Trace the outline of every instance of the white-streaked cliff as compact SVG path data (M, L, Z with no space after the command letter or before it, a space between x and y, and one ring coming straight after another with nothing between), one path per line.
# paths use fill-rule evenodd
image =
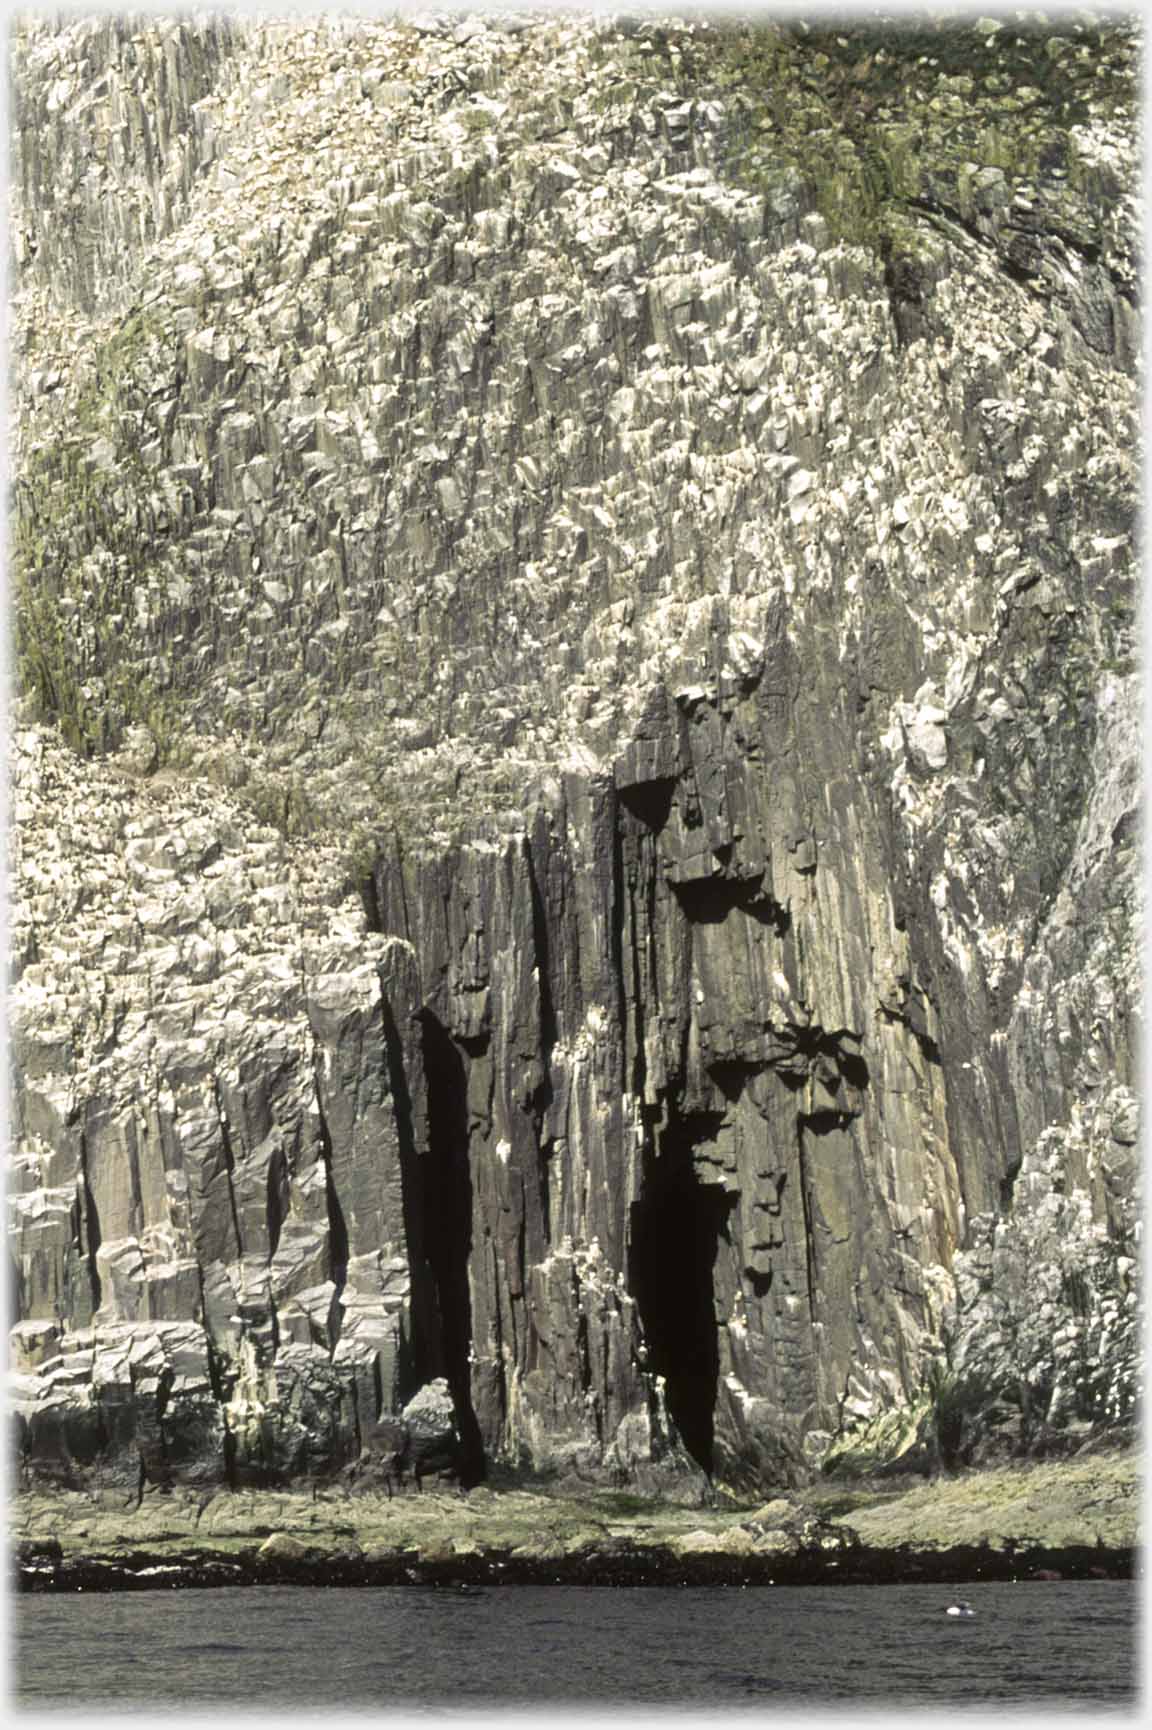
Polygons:
M24 692L15 757L14 1208L19 1396L29 1464L53 1472L288 1475L443 1451L453 1425L465 1465L763 1483L803 1474L854 1429L915 1403L953 1341L955 1403L1005 1403L1024 1442L1129 1401L1137 800L1132 639L1135 395L1131 45L1127 32L945 37L731 35L695 25L454 20L34 24L14 37L17 650ZM1053 1353L1018 1324L1024 1248L1041 1244Z

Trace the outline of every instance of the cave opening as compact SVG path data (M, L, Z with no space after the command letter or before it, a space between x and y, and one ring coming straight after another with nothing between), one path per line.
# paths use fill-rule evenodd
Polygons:
M710 1477L713 1471L715 1410L719 1378L719 1344L714 1299L714 1268L720 1239L728 1240L728 1219L736 1198L718 1185L700 1183L693 1168L693 1145L701 1136L700 1122L676 1115L660 1135L658 1153L647 1153L641 1193L631 1210L629 1242L629 1279L648 1346L650 1370L664 1379L668 1411L688 1452Z
M445 1377L453 1403L461 1451L461 1479L466 1486L480 1482L485 1475L483 1444L471 1397L470 1363L472 1332L468 1268L472 1244L472 1184L469 1157L467 1074L463 1053L438 1018L426 1009L418 1015L427 1094L428 1171L423 1188L423 1243L437 1298Z
M792 923L789 909L775 901L763 887L763 871L742 879L723 875L672 883L672 889L685 916L692 925L722 924L733 910L741 911L758 923L771 929L781 938L787 934Z
M627 810L651 832L658 833L665 827L669 819L677 784L676 777L667 777L616 788L618 797Z

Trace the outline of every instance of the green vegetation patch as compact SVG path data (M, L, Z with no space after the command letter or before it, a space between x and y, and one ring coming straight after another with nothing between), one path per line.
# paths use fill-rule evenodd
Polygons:
M39 437L27 447L12 493L11 553L15 600L15 657L18 689L40 718L56 720L69 745L86 755L112 747L133 722L148 725L163 756L170 755L177 734L175 709L148 674L129 664L125 649L134 640L135 588L154 563L168 526L152 503L148 471L140 452L138 429L154 347L161 335L145 315L136 311L100 346L87 376L54 423L39 426Z
M913 224L918 200L946 204L967 219L982 202L1008 202L1004 189L1043 179L1072 229L1093 226L1079 191L1097 191L1095 171L1078 155L1071 129L1104 117L1134 121L1138 87L1136 24L1123 17L983 27L940 20L878 19L864 23L725 23L673 38L658 29L639 43L636 55L656 55L687 97L723 96L729 116L726 163L732 179L772 200L790 183L802 189L805 202L825 218L833 238L886 254L926 243Z

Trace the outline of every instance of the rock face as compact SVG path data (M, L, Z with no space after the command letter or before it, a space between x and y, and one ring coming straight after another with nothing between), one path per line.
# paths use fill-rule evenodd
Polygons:
M36 1474L152 1482L507 1469L681 1488L799 1481L850 1431L915 1405L949 1353L952 1410L989 1412L1019 1446L1132 1411L1134 1363L1137 680L1131 664L1135 413L1133 42L1126 28L908 34L443 16L400 22L28 22L13 35L17 408L13 533L21 712L13 753L13 1357L22 1458Z

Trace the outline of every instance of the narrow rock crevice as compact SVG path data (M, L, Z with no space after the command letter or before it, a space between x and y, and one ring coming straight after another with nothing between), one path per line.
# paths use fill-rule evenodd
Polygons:
M431 1011L424 1009L417 1015L427 1092L428 1180L424 1187L423 1232L425 1252L435 1286L443 1350L444 1372L453 1402L461 1449L461 1473L464 1483L477 1483L485 1474L483 1443L471 1396L470 1363L472 1347L472 1322L468 1270L472 1247L472 1180L470 1171L467 1072L461 1048Z
M653 873L649 870L629 872L627 893L629 915L631 979L623 994L625 1003L631 1003L632 1036L633 1048L630 1087L634 1097L643 1101L647 1092L647 1068L645 1026L650 994L645 976L641 944L645 931L651 940L656 921ZM651 1005L652 1010L658 1010L658 1005Z
M229 1489L237 1489L239 1482L239 1475L237 1461L237 1448L236 1439L229 1422L227 1410L222 1406L221 1411L222 1427L222 1461L224 1481Z
M1005 1171L1000 1181L1000 1188L999 1197L1001 1214L1008 1214L1012 1208L1016 1182L1020 1172L1022 1164L1021 1157L1016 1157Z
M228 1424L226 1407L236 1380L235 1373L227 1364L227 1360L214 1339L211 1329L204 1287L204 1272L202 1264L197 1266L199 1297L199 1318L204 1330L206 1371L209 1388L219 1410L225 1434L225 1466L228 1462L227 1432Z
M284 1223L290 1208L289 1188L287 1166L283 1150L277 1147L273 1152L269 1160L267 1179L266 1217L269 1242L269 1257L274 1257L277 1251Z
M227 1188L230 1217L233 1229L235 1245L235 1255L238 1260L244 1254L243 1235L241 1231L239 1213L235 1189L235 1173L236 1163L227 1118L217 1089L216 1102L224 1164L224 1172Z
M881 244L881 256L884 264L883 279L895 328L898 349L906 348L923 334L924 309L931 290L930 279L921 262L912 256L894 250L890 236L884 235Z
M408 1256L410 1284L409 1325L400 1335L397 1364L397 1392L404 1403L424 1384L442 1373L435 1291L426 1251L424 1223L425 1205L423 1165L416 1148L412 1104L400 1033L386 996L382 1000L382 1016L386 1064L397 1136L404 1235Z
M335 1287L333 1306L333 1347L338 1343L343 1314L342 1295L346 1285L349 1256L349 1239L346 1221L335 1183L331 1138L324 1110L321 1091L317 1085L316 1093L321 1151L324 1169L326 1210L328 1229L329 1261L329 1276Z
M367 930L371 933L381 933L384 929L375 878L374 866L368 873L358 878L356 887L365 916Z
M359 1455L363 1449L365 1440L363 1427L361 1421L359 1395L357 1383L354 1377L349 1384L350 1407L352 1418L352 1428L354 1443L354 1457Z
M90 1182L87 1141L82 1133L79 1146L80 1186L80 1227L89 1279L91 1308L94 1314L100 1307L102 1302L102 1284L98 1269L97 1256L102 1240L99 1216ZM22 1311L15 1309L13 1313L19 1315Z
M811 1120L802 1116L797 1119L796 1144L797 1148L798 1182L803 1214L806 1267L806 1284L809 1318L814 1324L816 1320L818 1270L816 1266L815 1228L808 1176L805 1144L806 1134L812 1127ZM835 1123L828 1123L827 1128L835 1127Z
M625 910L627 890L624 863L624 836L617 812L613 812L611 841L611 870L610 933L612 977L616 994L616 1017L618 1026L622 1028L626 1025L628 994L625 972L624 951ZM626 1077L622 1077L624 1087L628 1085Z
M532 912L532 937L538 983L540 1048L542 1064L547 1071L558 1034L558 1026L551 977L551 963L547 913L536 872L531 844L526 843L524 854L529 884Z

